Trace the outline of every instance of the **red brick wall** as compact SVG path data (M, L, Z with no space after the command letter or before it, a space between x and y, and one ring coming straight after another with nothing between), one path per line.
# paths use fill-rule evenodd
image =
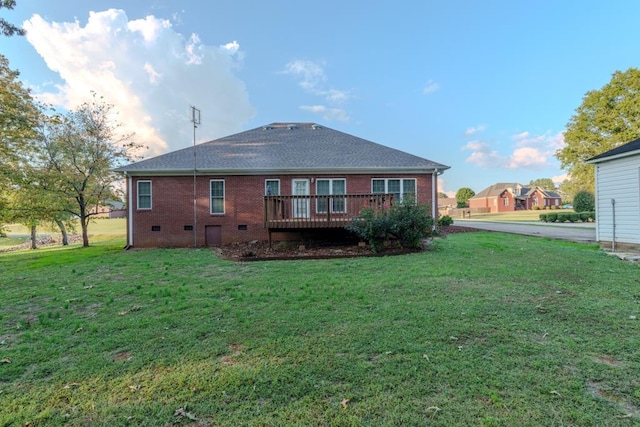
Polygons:
M371 194L371 178L416 178L418 202L431 204L432 190L432 181L431 174L349 175L276 175L254 176L198 176L196 181L197 205L196 211L197 217L196 232L197 246L205 245L205 227L211 225L221 226L222 244L244 241L268 239L268 231L263 224L263 205L265 190L265 179L280 179L280 195L291 195L292 179L299 178L345 178L347 194ZM173 177L133 177L130 190L132 196L133 242L128 242L135 247L186 247L194 245L194 230L185 230L185 226L194 226L193 191L193 176ZM225 211L224 215L210 214L210 179L225 179ZM137 210L137 184L138 180L150 180L152 184L152 210ZM310 183L310 193L315 195L315 183ZM159 226L161 231L152 231L152 226ZM239 230L238 225L246 225L246 230Z

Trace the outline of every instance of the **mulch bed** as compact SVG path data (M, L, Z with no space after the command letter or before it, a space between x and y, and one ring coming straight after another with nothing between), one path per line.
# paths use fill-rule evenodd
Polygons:
M256 241L231 244L216 249L223 259L237 261L293 260L300 259L325 259L359 257L389 256L420 252L422 249L407 249L394 245L387 246L381 251L376 253L372 252L369 246L360 246L356 243L318 241L292 242L273 242L270 248L268 241ZM455 226L441 227L438 237L442 237L449 234L481 231L473 228Z

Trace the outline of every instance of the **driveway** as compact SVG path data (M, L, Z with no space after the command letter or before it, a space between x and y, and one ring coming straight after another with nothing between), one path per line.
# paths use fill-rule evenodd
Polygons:
M532 222L497 222L479 221L464 219L455 219L454 225L458 226L475 228L485 230L519 234L584 243L596 243L595 228L595 223L554 223Z

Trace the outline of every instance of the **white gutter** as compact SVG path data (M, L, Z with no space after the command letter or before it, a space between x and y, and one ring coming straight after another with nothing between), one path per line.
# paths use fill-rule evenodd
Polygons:
M437 221L437 217L438 213L437 208L437 179L439 172L437 167L432 174L432 217L434 222L432 227L435 231Z
M132 191L133 193L132 186L132 177L125 172L128 178L128 216L129 214L128 223L128 229L127 246L133 246L133 212Z

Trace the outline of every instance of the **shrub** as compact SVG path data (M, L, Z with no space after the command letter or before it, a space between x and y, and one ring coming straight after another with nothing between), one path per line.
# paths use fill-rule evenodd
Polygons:
M443 215L445 216L440 216L437 221L437 225L441 227L444 227L449 226L453 224L453 219L448 215Z
M588 222L592 213L590 212L581 212L577 215L579 215L581 221L584 222Z
M568 221L572 223L576 222L580 220L580 214L578 213L573 212L571 213L567 213L567 217Z
M557 222L562 223L568 221L568 213L566 212L562 212L557 214Z
M556 222L558 218L558 214L556 213L550 213L548 214L547 215L547 222Z
M419 248L423 238L429 235L434 223L433 218L428 214L429 210L427 205L418 205L409 200L385 210L374 210L370 208L363 209L360 214L347 229L369 243L373 252L378 252L383 242L388 241L390 235L396 237L401 246L407 248Z
M595 211L595 200L594 196L591 192L585 191L579 191L574 197L573 202L574 212L590 212Z
M540 221L547 222L548 222L548 214L543 214L545 213L539 215L539 217Z

